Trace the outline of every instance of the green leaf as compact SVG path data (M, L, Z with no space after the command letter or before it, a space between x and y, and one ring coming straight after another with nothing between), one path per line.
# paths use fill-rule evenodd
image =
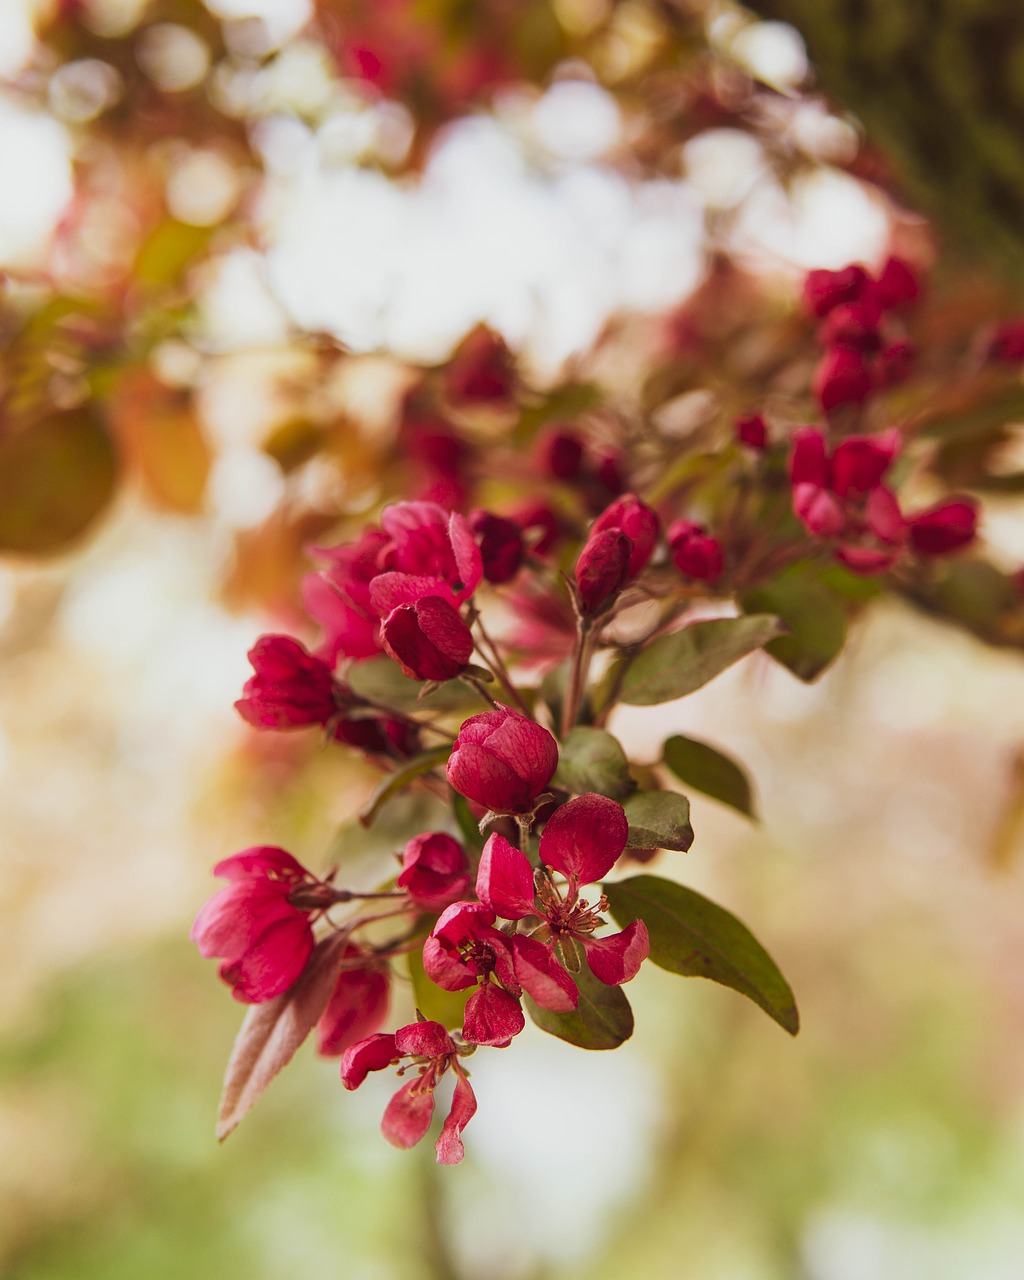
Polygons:
M86 409L56 413L29 426L7 424L0 435L0 550L42 555L62 551L88 528L112 498L117 478L117 458L109 435L98 419Z
M567 1012L554 1012L540 1008L529 997L525 997L526 1009L535 1025L548 1033L584 1049L607 1050L616 1048L632 1035L634 1023L631 1007L620 987L606 985L593 976L586 965L574 976L580 995L578 1009Z
M349 686L357 695L404 712L484 710L484 705L479 694L462 680L446 681L421 698L424 683L406 677L396 663L384 654L352 664L344 677Z
M745 926L731 914L689 888L658 877L643 875L602 886L614 918L623 927L638 919L644 920L651 938L650 960L663 969L686 976L702 976L731 988L750 998L793 1036L799 1031L799 1017L792 991L773 960Z
M745 594L742 602L744 608L758 611L771 610L780 617L788 633L766 645L766 652L804 681L813 681L832 663L845 643L847 627L845 611L834 595L808 572L807 566L797 565L772 581Z
M449 991L440 987L427 976L424 970L421 947L407 953L407 963L412 985L415 1006L427 1019L441 1023L447 1029L462 1029L464 1011L467 1000L475 988L470 987L462 991Z
M675 735L666 741L663 754L664 762L679 780L756 820L751 784L744 770L733 760L708 744L680 735Z
M360 811L359 818L362 825L367 826L371 825L380 809L391 797L396 795L413 781L446 762L451 752L451 744L445 744L414 756L379 782Z
M685 852L693 843L694 833L689 820L689 802L686 797L672 791L640 791L629 798L623 805L629 825L628 847L663 849Z
M595 792L620 801L636 788L630 776L628 761L622 746L613 735L602 729L581 726L572 730L559 746L559 761L553 784L576 794Z
M771 616L752 616L695 622L677 632L655 639L629 664L621 683L620 700L631 705L653 705L682 697L697 690L741 658L763 646L780 632L778 619Z

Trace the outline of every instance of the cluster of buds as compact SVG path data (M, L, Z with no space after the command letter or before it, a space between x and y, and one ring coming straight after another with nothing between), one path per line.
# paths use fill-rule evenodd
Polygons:
M787 623L746 602L772 597L775 578L795 566L823 576L834 558L854 574L898 577L967 547L977 535L975 499L949 494L928 506L902 501L896 490L925 454L900 422L855 435L858 417L840 411L906 376L912 355L903 320L921 293L917 272L894 257L874 277L860 266L809 274L803 296L826 350L806 399L824 410L826 426L796 426L751 412L726 424L720 458L691 458L669 437L631 470L625 448L596 442L574 424L541 425L527 443L528 463L501 455L510 480L493 508L479 505L484 440L470 443L417 392L402 409L421 437L446 442L430 480L434 496L394 502L351 541L313 551L320 567L303 581L302 599L321 636L311 649L290 635L263 636L249 653L254 672L236 706L247 723L264 731L318 727L328 740L358 750L387 775L376 793L385 799L418 787L441 809L433 830L411 830L392 871L366 890L338 886L343 866L319 878L281 848L251 848L214 868L228 882L199 913L192 936L240 1001L286 1010L294 997L324 1053L342 1056L342 1083L355 1090L370 1072L395 1066L406 1079L384 1112L383 1135L397 1147L411 1147L428 1132L440 1082L454 1081L454 1095L436 1147L440 1163L463 1158L462 1132L477 1108L466 1061L478 1051L511 1048L531 1017L541 1029L586 1048L611 1048L628 1035L633 1023L623 988L649 959L676 973L699 973L749 994L786 983L736 920L706 953L696 953L684 920L698 894L652 875L621 879L627 865L693 842L686 801L669 787L668 773L731 804L737 801L664 748L659 769L633 769L610 727L617 704L671 702L777 636ZM505 345L479 329L435 379L436 403L455 412L501 414L523 389ZM416 1019L387 1032L394 974L406 965L413 983ZM784 1027L796 1031L796 1010L755 996ZM709 904L701 927L728 914ZM1013 346L1007 329L998 358Z

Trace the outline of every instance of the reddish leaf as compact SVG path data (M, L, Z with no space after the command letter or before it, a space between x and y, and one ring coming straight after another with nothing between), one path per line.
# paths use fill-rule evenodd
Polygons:
M249 1008L235 1042L225 1075L216 1131L218 1140L222 1141L234 1130L282 1068L289 1062L325 1011L337 978L338 968L347 940L345 933L336 933L320 941L316 946L302 975L289 990L272 1000Z

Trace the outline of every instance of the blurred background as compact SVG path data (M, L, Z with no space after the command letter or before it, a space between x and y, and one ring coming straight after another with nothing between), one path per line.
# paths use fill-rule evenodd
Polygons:
M390 1080L345 1095L335 1066L305 1050L223 1148L212 1137L220 1078L241 1013L186 937L218 859L253 843L279 843L316 868L374 780L361 763L303 738L253 734L233 712L256 635L295 622L304 548L345 514L367 510L396 488L385 468L410 367L441 363L478 322L503 335L533 388L551 396L616 330L635 347L655 346L727 256L778 298L792 298L807 267L879 262L891 243L934 244L860 126L809 67L816 35L729 5L317 3L304 0L4 0L0 7L0 264L5 272L0 501L0 1150L0 1275L15 1280L344 1275L349 1280L569 1279L830 1280L1017 1280L1024 1265L1024 916L1024 668L1018 655L888 599L861 618L842 657L814 684L804 684L760 653L679 705L622 712L613 726L636 755L665 730L705 737L745 761L758 785L760 826L694 795L695 847L658 865L740 914L774 955L797 993L804 1027L795 1042L734 993L647 968L633 989L637 1033L615 1054L584 1054L528 1028L511 1053L473 1059L478 1111L462 1166L437 1170L431 1149L395 1152L376 1133ZM988 298L973 251L979 218L1009 219L1000 204L944 224L947 279L967 281L958 299ZM986 502L985 545L1006 570L1024 558L1019 499L1009 492ZM926 158L912 176L924 204L931 180ZM1003 285L1016 268L1008 231Z

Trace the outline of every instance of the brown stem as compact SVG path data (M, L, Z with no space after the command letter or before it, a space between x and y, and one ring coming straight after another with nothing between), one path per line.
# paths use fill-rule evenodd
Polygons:
M560 736L564 739L576 724L593 650L593 632L591 619L580 615L577 625L577 643L570 678L569 687L563 704Z

